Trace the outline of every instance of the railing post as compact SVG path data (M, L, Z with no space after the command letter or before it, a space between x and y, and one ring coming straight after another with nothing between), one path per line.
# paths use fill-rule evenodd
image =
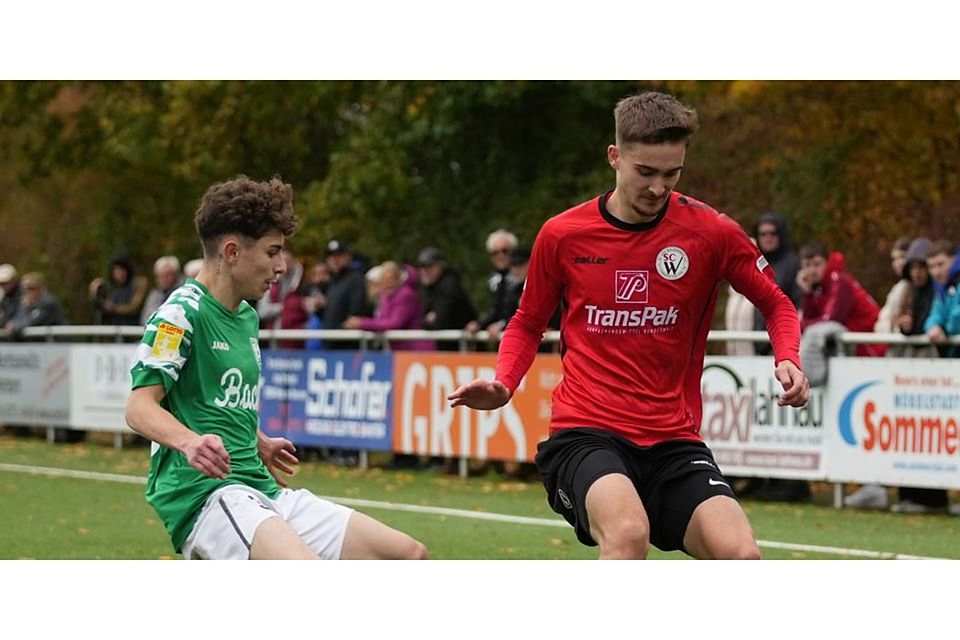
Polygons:
M461 478L467 478L469 474L469 457L464 456L462 452L458 460L458 476ZM459 344L460 353L466 353L468 350L468 341L466 332L462 332L460 337Z

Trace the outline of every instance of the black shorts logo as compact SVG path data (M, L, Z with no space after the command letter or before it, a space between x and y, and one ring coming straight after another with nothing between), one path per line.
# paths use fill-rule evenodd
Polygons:
M570 510L574 509L572 503L568 497L562 489L558 489L557 494L565 508Z

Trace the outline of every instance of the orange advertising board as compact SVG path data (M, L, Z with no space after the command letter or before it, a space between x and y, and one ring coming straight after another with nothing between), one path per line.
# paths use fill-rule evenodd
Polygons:
M393 452L448 457L468 457L474 459L533 461L538 443L547 438L550 413L551 393L561 377L561 361L557 354L539 354L511 401L505 406L493 411L478 411L462 407L450 408L447 396L458 387L477 378L493 379L497 354L461 353L399 353L394 353L393 424Z

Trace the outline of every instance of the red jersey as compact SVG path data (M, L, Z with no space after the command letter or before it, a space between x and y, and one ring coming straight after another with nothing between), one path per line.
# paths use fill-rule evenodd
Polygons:
M702 410L700 383L707 338L721 280L727 280L766 316L776 361L789 360L799 367L800 326L796 309L775 283L772 269L736 221L697 201L673 191L664 210L650 223L628 224L614 217L605 207L609 192L547 220L534 243L521 305L506 329L499 351L495 376L513 392L531 365L550 316L561 301L563 310L561 341L563 379L554 391L550 432L573 427L600 427L644 446L667 440L698 440Z

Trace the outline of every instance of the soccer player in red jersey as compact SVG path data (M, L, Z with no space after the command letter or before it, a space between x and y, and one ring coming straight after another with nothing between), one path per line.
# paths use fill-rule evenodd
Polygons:
M571 522L581 543L600 546L600 558L646 558L650 543L663 550L681 550L697 558L760 558L760 553L748 520L699 434L702 411L700 384L708 330L721 281L727 280L764 314L775 353L775 375L783 388L780 406L804 406L810 386L799 365L800 326L796 309L776 284L771 267L735 221L704 204L673 190L683 169L688 143L697 127L696 112L665 93L647 92L620 100L615 109L616 140L607 150L608 162L617 174L615 189L547 220L539 233L532 252L525 292L501 343L494 380L476 380L457 389L448 398L452 405L490 410L507 404L533 360L545 327L558 302L563 304L561 343L564 377L554 392L549 438L539 445L536 459L552 508Z

